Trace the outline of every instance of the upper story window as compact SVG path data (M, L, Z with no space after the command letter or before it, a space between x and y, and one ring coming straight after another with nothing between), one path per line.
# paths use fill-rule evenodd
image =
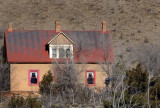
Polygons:
M72 58L73 56L73 45L51 45L49 46L50 48L50 53L49 51L50 57L51 58Z

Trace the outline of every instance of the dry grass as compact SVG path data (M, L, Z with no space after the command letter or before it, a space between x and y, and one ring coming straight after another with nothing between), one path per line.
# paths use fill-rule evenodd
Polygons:
M106 19L107 23L107 27L111 32L113 42L114 52L116 56L120 55L121 53L125 54L124 56L128 55L131 53L125 50L128 48L135 49L139 44L144 42L146 38L149 40L147 44L155 44L159 45L160 37L159 39L160 29L160 0L0 0L0 26L7 27L8 23L12 22L15 29L54 29L55 20L60 20L61 22L62 29L69 30L101 30L101 22Z

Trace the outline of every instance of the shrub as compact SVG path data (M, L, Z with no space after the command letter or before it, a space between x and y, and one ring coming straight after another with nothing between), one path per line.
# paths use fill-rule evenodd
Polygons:
M60 104L55 104L50 107L52 108L64 108L64 105Z
M53 81L53 77L51 72L49 70L48 73L47 73L43 76L42 80L39 85L39 88L40 94L49 94L51 89L51 84Z
M144 41L144 43L149 43L149 39L147 38L145 38Z
M41 108L42 106L42 101L38 100L38 98L29 96L25 99L21 96L19 95L13 95L11 98L11 99L8 104L8 107L11 108Z
M19 95L15 95L15 94L11 97L11 101L10 99L8 106L10 108L17 108L22 107L25 103L25 102L24 98Z
M119 39L121 39L122 41L123 37L123 33L121 33Z
M28 96L25 101L26 105L24 105L28 107L26 108L41 108L42 106L42 100L41 102L38 98L34 97Z
M104 108L112 108L112 106L110 102L111 101L106 100L103 101Z

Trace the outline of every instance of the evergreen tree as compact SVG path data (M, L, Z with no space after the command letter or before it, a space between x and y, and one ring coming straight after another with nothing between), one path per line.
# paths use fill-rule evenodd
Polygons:
M128 88L125 93L125 97L126 103L130 104L129 103L129 99L130 100L132 96L133 98L132 103L138 103L140 108L142 106L143 106L147 104L146 95L147 91L148 73L147 71L143 70L141 64L139 64L136 66L137 67L130 70L127 70L126 75L125 82L128 86ZM155 75L151 80L150 87L150 101L151 107L158 107L159 104L160 106L160 79L156 77L159 75Z
M49 70L48 73L47 73L43 76L42 80L39 85L39 88L40 94L49 94L51 89L51 84L53 81L53 77L51 72Z
M134 94L146 92L147 88L147 80L148 76L147 71L145 71L143 70L141 65L139 63L136 67L136 68L131 69L133 70L128 70L126 73L126 83L128 84L129 88L128 90L129 94Z

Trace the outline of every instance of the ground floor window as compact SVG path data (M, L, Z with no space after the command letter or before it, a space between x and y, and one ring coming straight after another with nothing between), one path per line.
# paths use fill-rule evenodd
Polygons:
M39 83L39 70L29 70L29 85L38 85Z
M95 78L96 80L96 72L93 70L88 70L85 72L85 76L86 84L89 85L95 85L96 84L95 80L96 82Z

